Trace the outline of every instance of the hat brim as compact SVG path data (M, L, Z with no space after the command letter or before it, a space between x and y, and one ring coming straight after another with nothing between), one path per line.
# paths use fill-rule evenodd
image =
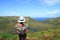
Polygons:
M18 22L25 22L25 20L23 21L18 20Z

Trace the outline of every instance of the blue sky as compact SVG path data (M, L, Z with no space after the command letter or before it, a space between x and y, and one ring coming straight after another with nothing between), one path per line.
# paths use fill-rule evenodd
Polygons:
M37 17L42 17L47 18L45 17L51 18L56 17L60 17L60 0L0 0L0 16L24 16Z

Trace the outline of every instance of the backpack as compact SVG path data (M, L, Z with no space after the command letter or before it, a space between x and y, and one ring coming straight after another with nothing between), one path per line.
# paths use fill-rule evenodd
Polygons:
M15 28L17 30L21 33L19 34L23 34L27 32L26 31L28 28L28 26L24 26L24 29L20 29L22 28L16 25Z

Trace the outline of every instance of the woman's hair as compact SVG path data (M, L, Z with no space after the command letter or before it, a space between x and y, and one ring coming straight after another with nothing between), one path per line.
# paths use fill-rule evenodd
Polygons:
M20 25L21 23L24 27L25 26L23 22L20 22Z

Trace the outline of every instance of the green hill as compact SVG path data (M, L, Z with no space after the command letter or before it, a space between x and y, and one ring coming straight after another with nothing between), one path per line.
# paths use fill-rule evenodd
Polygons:
M34 28L38 28L39 30L48 29L56 28L60 28L60 17L58 18L54 18L43 21L38 21L33 18L29 17L25 17L27 21L27 23L28 23L30 27ZM12 32L14 32L15 30L14 26L17 24L17 21L19 17L15 16L3 16L5 17L0 17L0 32L9 32L7 33ZM13 30L14 31L12 31L12 30Z
M60 17L56 17L58 18L51 18L47 20L43 21L43 22L53 25L55 29L60 29Z
M0 17L0 32L8 32L8 33L16 31L15 30L15 28L14 28L17 23L17 21L19 17L15 16L10 17L12 16L3 16L5 17ZM38 22L35 20L29 17L25 17L27 21L27 23L30 25L28 26L36 27Z
M42 40L43 38L45 38L46 35L48 38L46 38L47 39L49 38L49 39L51 39L51 40L60 40L60 31L59 30L60 30L60 17L57 18L50 18L48 20L44 20L44 21L37 21L37 20L35 20L34 18L31 18L31 17L25 17L27 21L27 22L32 29L37 29L38 31L35 30L37 32L29 31L29 33L28 34L27 37L30 37L30 39L32 39L33 40L34 39L34 40L37 40L37 39L39 40L39 39ZM0 17L0 38L4 40L10 40L11 39L11 40L17 40L18 36L16 35L15 26L17 24L17 21L19 17L16 16L2 16ZM15 34L13 35L13 34ZM33 33L32 33L33 32ZM45 40L45 39L44 39Z

